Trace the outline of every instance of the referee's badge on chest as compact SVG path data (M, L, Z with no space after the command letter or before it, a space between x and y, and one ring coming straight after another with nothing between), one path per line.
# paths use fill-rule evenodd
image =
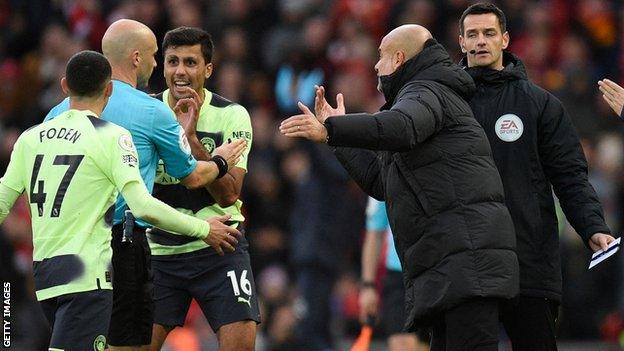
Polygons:
M504 114L498 118L495 124L495 132L499 139L506 142L513 142L517 140L522 136L524 128L522 120L518 116L514 114Z

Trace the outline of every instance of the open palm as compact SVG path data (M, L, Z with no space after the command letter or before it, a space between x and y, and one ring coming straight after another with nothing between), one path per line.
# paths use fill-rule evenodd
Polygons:
M337 107L333 108L327 101L325 97L325 88L322 86L315 86L316 93L315 100L315 114L318 120L323 124L327 118L331 116L344 115L345 113L344 99L341 93L337 94L336 99L337 103Z

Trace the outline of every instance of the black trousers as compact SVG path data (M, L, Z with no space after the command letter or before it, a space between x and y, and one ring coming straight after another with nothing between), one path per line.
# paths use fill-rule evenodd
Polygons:
M113 275L113 299L112 312L108 338L109 345L116 346L128 346L149 345L151 341L152 329L154 314L153 289L153 277L151 267L151 253L145 233L145 229L135 225L133 232L133 243L122 243L123 228L121 224L114 225L111 245L113 253L112 257Z
M557 350L555 331L555 325L558 314L559 302L544 298L524 296L520 296L513 300L507 301L501 305L501 320L510 339L512 344L513 351L550 351Z
M498 351L498 343L499 307L499 299L491 298L475 298L464 302L444 312L433 324L432 329L431 351Z

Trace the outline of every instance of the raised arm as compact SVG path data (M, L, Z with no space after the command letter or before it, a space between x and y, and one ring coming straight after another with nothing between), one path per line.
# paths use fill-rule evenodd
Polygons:
M331 108L320 91L322 87L317 88L316 107L317 116L304 105L299 103L302 114L291 117L281 123L280 130L283 134L289 137L301 137L318 142L325 142L333 146L360 148L381 151L408 151L440 129L442 125L442 109L437 96L427 88L416 85L406 87L397 98L391 109L372 114L365 113L353 114L344 114L344 103L340 93L337 97L338 105L336 109Z
M155 107L154 116L152 122L150 135L160 157L163 161L168 174L181 180L182 184L188 188L199 188L211 183L222 173L226 173L229 167L237 163L245 148L244 141L237 141L225 146L220 159L211 159L211 161L196 161L192 154L190 146L184 130L166 105L158 103ZM184 99L183 104L194 104L193 99ZM192 110L188 108L188 115L195 115Z
M228 117L232 123L232 127L224 131L225 139L224 144L215 149L212 154L201 144L196 132L199 116L198 109L202 102L200 96L192 89L187 89L193 97L179 100L174 109L177 117L184 130L189 142L193 156L199 161L210 161L215 154L224 158L228 164L227 173L205 184L206 189L221 207L229 207L239 199L246 171L247 159L251 145L251 135L252 135L250 118L245 108L239 105L228 106L229 113ZM183 180L183 184L190 188L194 188L196 184ZM246 144L238 154L240 142ZM248 134L249 139L241 139L240 134L245 138ZM229 140L233 140L234 144L230 146Z
M350 114L343 116L327 118L325 124L328 134L328 145L363 148L373 150L380 150L400 152L411 150L441 128L443 114L438 99L432 92L425 88L416 89L414 88L401 94L391 109L372 114Z

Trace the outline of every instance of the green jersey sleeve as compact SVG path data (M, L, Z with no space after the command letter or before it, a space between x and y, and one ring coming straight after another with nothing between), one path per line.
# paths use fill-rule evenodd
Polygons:
M25 180L24 175L27 173L23 171L24 166L23 153L21 152L22 144L22 136L16 142L13 150L11 155L10 162L8 166L4 176L0 180L1 183L19 193L23 192L25 188Z
M130 134L127 130L120 128L115 128L115 132L106 137L102 150L107 154L102 156L101 159L108 159L108 167L102 167L103 170L111 180L120 193L125 185L131 182L143 182L139 171L138 154Z
M210 229L210 225L206 221L181 213L159 200L152 197L147 190L144 184L130 183L122 189L121 194L126 200L133 214L142 219L157 227L172 233L203 239L209 235Z
M0 184L0 223L3 223L5 219L8 215L15 202L20 195L20 193L8 187L1 183Z
M224 132L225 138L224 142L228 142L229 140L240 139L245 139L247 142L247 146L236 166L247 170L248 158L252 143L253 136L251 122L249 114L243 106L236 104L234 104L228 107L230 116L229 121L230 121Z

